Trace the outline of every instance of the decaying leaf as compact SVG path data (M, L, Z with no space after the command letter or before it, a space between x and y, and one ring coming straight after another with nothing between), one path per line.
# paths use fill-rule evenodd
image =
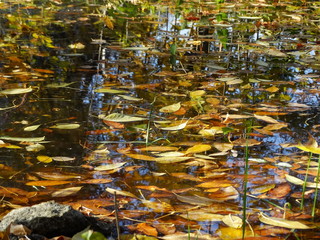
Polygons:
M180 216L189 220L202 221L222 221L222 220L224 217L224 215L218 214L209 213L205 211L197 210L193 211L191 211L186 214L181 214Z
M33 137L29 138L19 137L14 137L4 136L0 136L0 139L12 141L27 142L40 142L44 140L46 138L44 137Z
M8 89L0 91L0 96L1 94L4 95L10 95L23 94L28 93L33 91L34 90L30 87L28 88L18 88Z
M178 125L166 127L158 127L159 129L169 131L176 131L184 129L187 125L188 121L185 122Z
M55 161L64 162L71 161L75 160L74 156L73 158L69 157L61 156L55 156L51 158Z
M229 214L229 215L224 216L222 219L223 222L230 227L235 228L237 229L242 227L243 222L241 218L237 216Z
M39 124L40 125L35 125L29 126L24 128L24 131L33 131L39 128L41 125Z
M40 181L35 181L27 182L26 185L33 186L54 186L67 184L72 182L71 181L53 180L42 180Z
M163 202L151 201L143 199L141 201L146 207L150 208L155 212L160 213L169 212L173 212L174 210L174 209L169 203Z
M267 116L263 116L255 114L254 113L254 117L259 120L265 121L266 122L275 124L279 123L278 121L271 117Z
M61 123L57 124L53 126L49 127L51 128L62 129L68 130L72 129L76 129L80 127L80 124L72 123Z

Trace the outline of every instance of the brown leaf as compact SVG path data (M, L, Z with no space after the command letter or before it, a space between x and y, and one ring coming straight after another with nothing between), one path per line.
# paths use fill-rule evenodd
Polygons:
M115 129L124 129L125 127L125 125L121 123L115 122L113 121L103 120L103 123L106 124L106 125L111 127Z
M52 193L52 197L65 197L74 195L80 191L82 187L82 186L78 187L72 187L59 190Z
M151 156L139 154L133 154L129 153L131 154L126 154L126 156L127 156L134 159L149 161L155 161L156 158Z
M70 181L62 181L46 180L42 180L40 181L31 181L26 183L26 185L33 186L53 186L67 184L72 182Z

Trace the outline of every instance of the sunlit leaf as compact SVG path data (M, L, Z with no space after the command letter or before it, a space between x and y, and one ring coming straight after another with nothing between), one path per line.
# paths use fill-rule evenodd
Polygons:
M229 150L233 149L233 144L229 143L224 143L214 142L213 146L220 151L223 152L229 151Z
M130 96L124 95L117 95L119 96L125 99L125 100L134 101L141 101L144 99L142 98L138 98Z
M267 185L256 186L258 187L253 187L250 191L251 194L260 194L268 191L274 188L275 186L275 184L265 184Z
M159 110L160 112L167 113L172 113L178 111L181 107L181 103L179 102L177 103L163 107L160 109Z
M288 57L286 56L288 55L276 49L270 49L272 48L268 49L265 51L266 54L271 56L278 57L282 57L280 58L284 57Z
M154 161L155 159L156 158L151 156L140 154L126 154L128 157L140 160L150 161Z
M33 131L39 128L41 125L39 124L40 125L35 125L29 126L24 128L24 131Z
M37 160L40 162L45 163L49 163L53 161L53 159L51 157L42 155L38 155L40 156L37 156Z
M113 113L107 116L105 115L99 115L99 118L104 120L118 122L132 122L146 120L146 118L142 117L138 117L127 115L117 113Z
M117 94L127 93L127 91L123 90L116 89L106 88L102 88L94 90L94 92L101 93Z
M291 147L295 147L300 149L304 151L316 154L320 154L320 147L318 147L318 144L314 138L310 138L308 142L309 143L304 144L298 143L300 144L292 145L291 146Z
M117 169L121 167L127 163L123 162L120 162L122 163L117 163L102 165L95 167L94 170L99 171L105 171Z
M40 142L44 140L46 138L44 137L34 137L30 138L18 137L0 136L0 139L13 141L26 142Z
M300 185L300 186L304 185L304 181L296 177L286 174L285 176L287 181L296 185ZM319 184L311 182L306 182L306 187L315 188L316 188L320 189L320 182Z
M271 117L267 116L263 116L254 114L254 117L259 120L265 121L266 122L275 124L279 123L278 121Z
M274 93L275 92L279 91L279 88L275 87L277 86L273 86L271 87L270 87L264 90L266 90L266 91Z
M51 158L55 161L64 162L71 161L75 160L74 156L73 158L69 157L61 156L55 156Z
M158 127L159 129L169 131L176 131L184 129L187 125L188 121L185 122L175 126L167 127Z
M181 214L180 216L189 220L202 221L222 221L224 215L218 214L208 213L207 211L195 210L196 211L191 211L186 214Z
M198 153L207 151L211 149L211 145L205 144L196 144L196 145L187 149L186 154L193 153Z
M63 129L67 130L76 129L80 127L80 124L72 123L59 123L55 125L50 127L50 128Z
M42 180L40 181L35 181L27 182L26 185L33 186L53 186L67 184L72 182L70 181L60 181L54 180L56 181L48 180Z
M175 195L179 201L194 205L198 206L207 206L212 204L217 201L214 200L209 198L197 196L183 196L176 194Z
M204 234L200 232L191 232L187 233L177 232L176 233L168 235L161 237L161 239L166 240L218 240L211 235L209 234Z
M154 159L153 161L155 161L159 163L166 164L181 162L191 159L193 157L185 157L173 156L171 157L159 157Z
M149 151L153 152L151 151L158 152L173 151L177 151L178 149L177 147L165 146L148 146L146 147L138 149L141 151Z
M260 213L259 216L259 220L264 223L270 225L292 229L308 229L312 228L298 221L294 221L288 220L281 218L269 217L262 213Z
M158 157L180 157L185 155L186 154L181 152L175 151L177 152L167 152L156 154Z
M233 184L232 182L225 180L213 180L215 181L206 182L196 185L196 187L207 188L225 187L226 187L234 185Z
M80 187L72 187L63 189L53 192L51 196L54 197L63 197L72 196L78 193L82 188L82 186L78 186Z
M195 91L191 91L189 94L192 99L196 99L201 97L207 93L203 90L197 90Z
M85 45L79 42L77 43L76 43L68 45L69 48L74 49L84 49L85 47Z
M127 191L125 191L114 189L107 187L109 188L104 189L108 192L112 194L114 194L128 197L137 198L138 198L138 197L131 193Z
M0 94L5 95L10 95L23 94L28 93L33 91L34 90L30 87L28 88L20 88L8 89L0 91Z
M32 144L27 146L26 149L27 151L32 152L38 152L46 148L41 144L37 143L36 144Z
M238 229L239 228L241 228L243 223L241 218L237 216L229 214L229 215L224 216L222 219L223 222L230 227Z
M174 209L169 203L157 201L151 201L143 199L143 200L140 201L147 207L150 208L155 212L159 213L166 212L170 212L174 211Z

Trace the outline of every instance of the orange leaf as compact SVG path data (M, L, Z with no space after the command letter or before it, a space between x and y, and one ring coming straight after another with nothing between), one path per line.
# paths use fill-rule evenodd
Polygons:
M53 186L66 184L71 182L69 181L56 181L46 180L43 180L39 181L31 181L26 183L26 185L33 186Z
M117 129L121 129L125 128L125 125L121 123L111 121L103 120L104 124L105 124L113 128Z
M128 155L128 157L140 160L150 161L154 161L155 159L156 158L151 156L139 154L126 154L127 157Z
M155 229L157 228L152 227L149 225L145 223L139 223L137 226L137 230L142 233L148 235L153 236L157 236L158 234L157 230Z

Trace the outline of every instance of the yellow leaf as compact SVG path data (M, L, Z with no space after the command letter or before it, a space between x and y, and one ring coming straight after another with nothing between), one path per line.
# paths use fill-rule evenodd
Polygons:
M52 197L65 197L74 195L81 190L82 186L78 187L72 187L56 191L52 193Z
M170 212L174 211L174 209L169 203L163 202L155 202L147 200L141 200L144 205L149 208L153 209L153 211L159 213L166 212Z
M265 121L266 122L275 124L279 123L278 121L271 117L267 116L263 116L254 114L254 117L259 120Z
M163 107L158 111L165 113L172 113L178 111L181 107L181 105L179 101L178 103L177 103Z
M51 157L42 155L38 155L40 156L37 156L37 159L39 162L48 163L52 162L53 160Z
M267 87L266 91L273 93L278 91L280 89L275 86L273 86L268 88Z
M241 218L240 217L229 214L229 215L224 216L222 219L223 222L227 225L233 228L239 229L240 228L241 228L243 223Z
M154 161L155 159L156 158L151 156L140 154L125 154L129 157L135 159L149 161Z
M115 194L129 197L136 198L138 197L133 194L129 192L115 189L110 188L106 188L105 190L110 193L113 194Z
M66 184L71 182L69 181L64 181L48 180L43 180L39 181L31 181L26 183L26 185L33 186L53 186Z
M186 154L193 153L198 153L207 151L211 149L211 146L207 144L198 144L192 147L187 149Z
M105 25L110 29L113 30L114 28L113 22L112 22L110 17L106 16L105 16L103 20L104 20Z

